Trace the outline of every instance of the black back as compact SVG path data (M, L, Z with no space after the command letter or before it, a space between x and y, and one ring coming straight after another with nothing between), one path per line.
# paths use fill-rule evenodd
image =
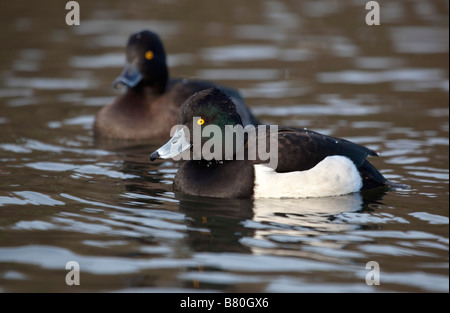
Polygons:
M310 130L286 127L280 127L277 134L274 135L278 141L278 163L275 169L278 173L297 171L302 171L311 169L328 156L339 155L347 157L352 161L358 169L363 179L364 189L377 187L386 184L387 180L366 159L369 156L378 156L378 153L368 148L347 140L324 135ZM269 148L270 134L268 130L266 132L266 152ZM254 163L265 163L258 159ZM251 146L249 141L247 144L247 149Z

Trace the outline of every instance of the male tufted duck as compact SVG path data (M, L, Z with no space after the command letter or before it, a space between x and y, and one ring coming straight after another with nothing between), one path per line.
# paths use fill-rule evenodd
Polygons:
M169 142L151 154L150 160L173 158L182 153L191 153L190 159L180 167L174 179L173 191L194 195L223 198L245 198L272 197L276 198L289 197L298 198L332 196L347 194L377 187L387 186L388 182L376 168L366 160L367 156L378 156L375 151L346 140L331 137L308 130L286 127L280 127L276 133L261 132L269 127L258 128L256 136L246 136L244 150L248 152L252 147L251 143L256 141L255 137L265 137L261 144L266 148L270 148L269 141L276 140L278 150L275 155L278 159L275 169L268 167L260 158L250 159L250 153L244 153L244 158L237 158L236 152L231 159L223 158L223 154L208 160L202 157L193 158L193 136L185 134L196 132L193 128L197 118L197 125L203 129L209 125L216 125L223 130L229 125L243 125L232 100L219 89L215 88L197 92L184 102L180 110L179 129ZM201 145L207 144L202 137Z
M102 108L97 114L94 125L94 132L97 137L128 140L139 140L165 138L169 133L172 126L176 124L180 106L189 96L198 91L214 87L219 87L227 93L235 101L238 113L241 117L244 124L257 124L258 122L246 106L242 97L236 90L216 85L211 82L185 79L169 79L169 74L164 47L158 35L147 30L130 35L126 49L126 64L121 74L114 82L114 86L124 85L128 88L125 93L117 97L113 103Z

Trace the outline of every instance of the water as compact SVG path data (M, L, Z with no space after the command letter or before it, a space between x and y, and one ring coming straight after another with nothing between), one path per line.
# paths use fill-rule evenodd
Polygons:
M147 1L143 4L126 1L81 1L81 26L66 26L64 6L45 0L36 5L21 0L1 4L0 102L0 292L144 291L297 292L448 292L449 158L448 1L391 1L381 4L381 26L365 26L365 1L253 1L248 3L227 1ZM208 79L239 89L257 116L266 123L304 127L360 143L380 152L382 157L370 159L387 178L410 187L379 194L359 194L319 199L216 200L173 194L170 186L179 164L171 161L150 163L148 156L163 142L107 143L93 141L92 124L96 112L120 93L110 86L124 63L124 45L130 33L149 27L160 34L166 46L172 76ZM77 260L81 270L81 285L67 286L65 264ZM380 285L366 285L367 263L374 260L380 265Z

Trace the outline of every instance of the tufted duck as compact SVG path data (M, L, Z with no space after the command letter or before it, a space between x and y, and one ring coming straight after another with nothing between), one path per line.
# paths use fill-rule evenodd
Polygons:
M126 64L121 74L114 82L113 86L125 85L127 89L125 93L117 97L113 103L104 107L98 112L94 124L94 131L96 137L129 140L139 140L163 138L167 136L171 127L176 124L180 106L189 96L198 91L213 87L219 87L235 100L238 113L241 117L244 125L259 123L246 106L242 97L236 90L216 85L210 82L205 81L182 79L169 79L169 75L164 47L158 35L147 30L130 35L126 49Z

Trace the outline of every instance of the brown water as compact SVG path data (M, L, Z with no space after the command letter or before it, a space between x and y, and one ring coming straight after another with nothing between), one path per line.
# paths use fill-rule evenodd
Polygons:
M449 71L448 56L449 44L448 1L381 1L381 26L365 25L365 1L179 1L81 1L81 26L65 25L65 1L3 1L0 13L0 275L0 292L146 291L307 292L449 292L449 156ZM334 198L231 201L185 197L171 192L171 183L179 165L174 162L149 163L148 155L162 142L104 145L93 141L91 124L97 111L120 93L110 86L124 63L124 45L130 33L146 28L153 29L164 39L172 76L208 79L239 89L257 116L266 123L304 127L354 141L381 152L382 157L370 159L388 179L411 187L372 195L357 194ZM78 261L82 280L80 286L66 286L66 262ZM378 261L380 268L380 285L366 285L368 261Z

